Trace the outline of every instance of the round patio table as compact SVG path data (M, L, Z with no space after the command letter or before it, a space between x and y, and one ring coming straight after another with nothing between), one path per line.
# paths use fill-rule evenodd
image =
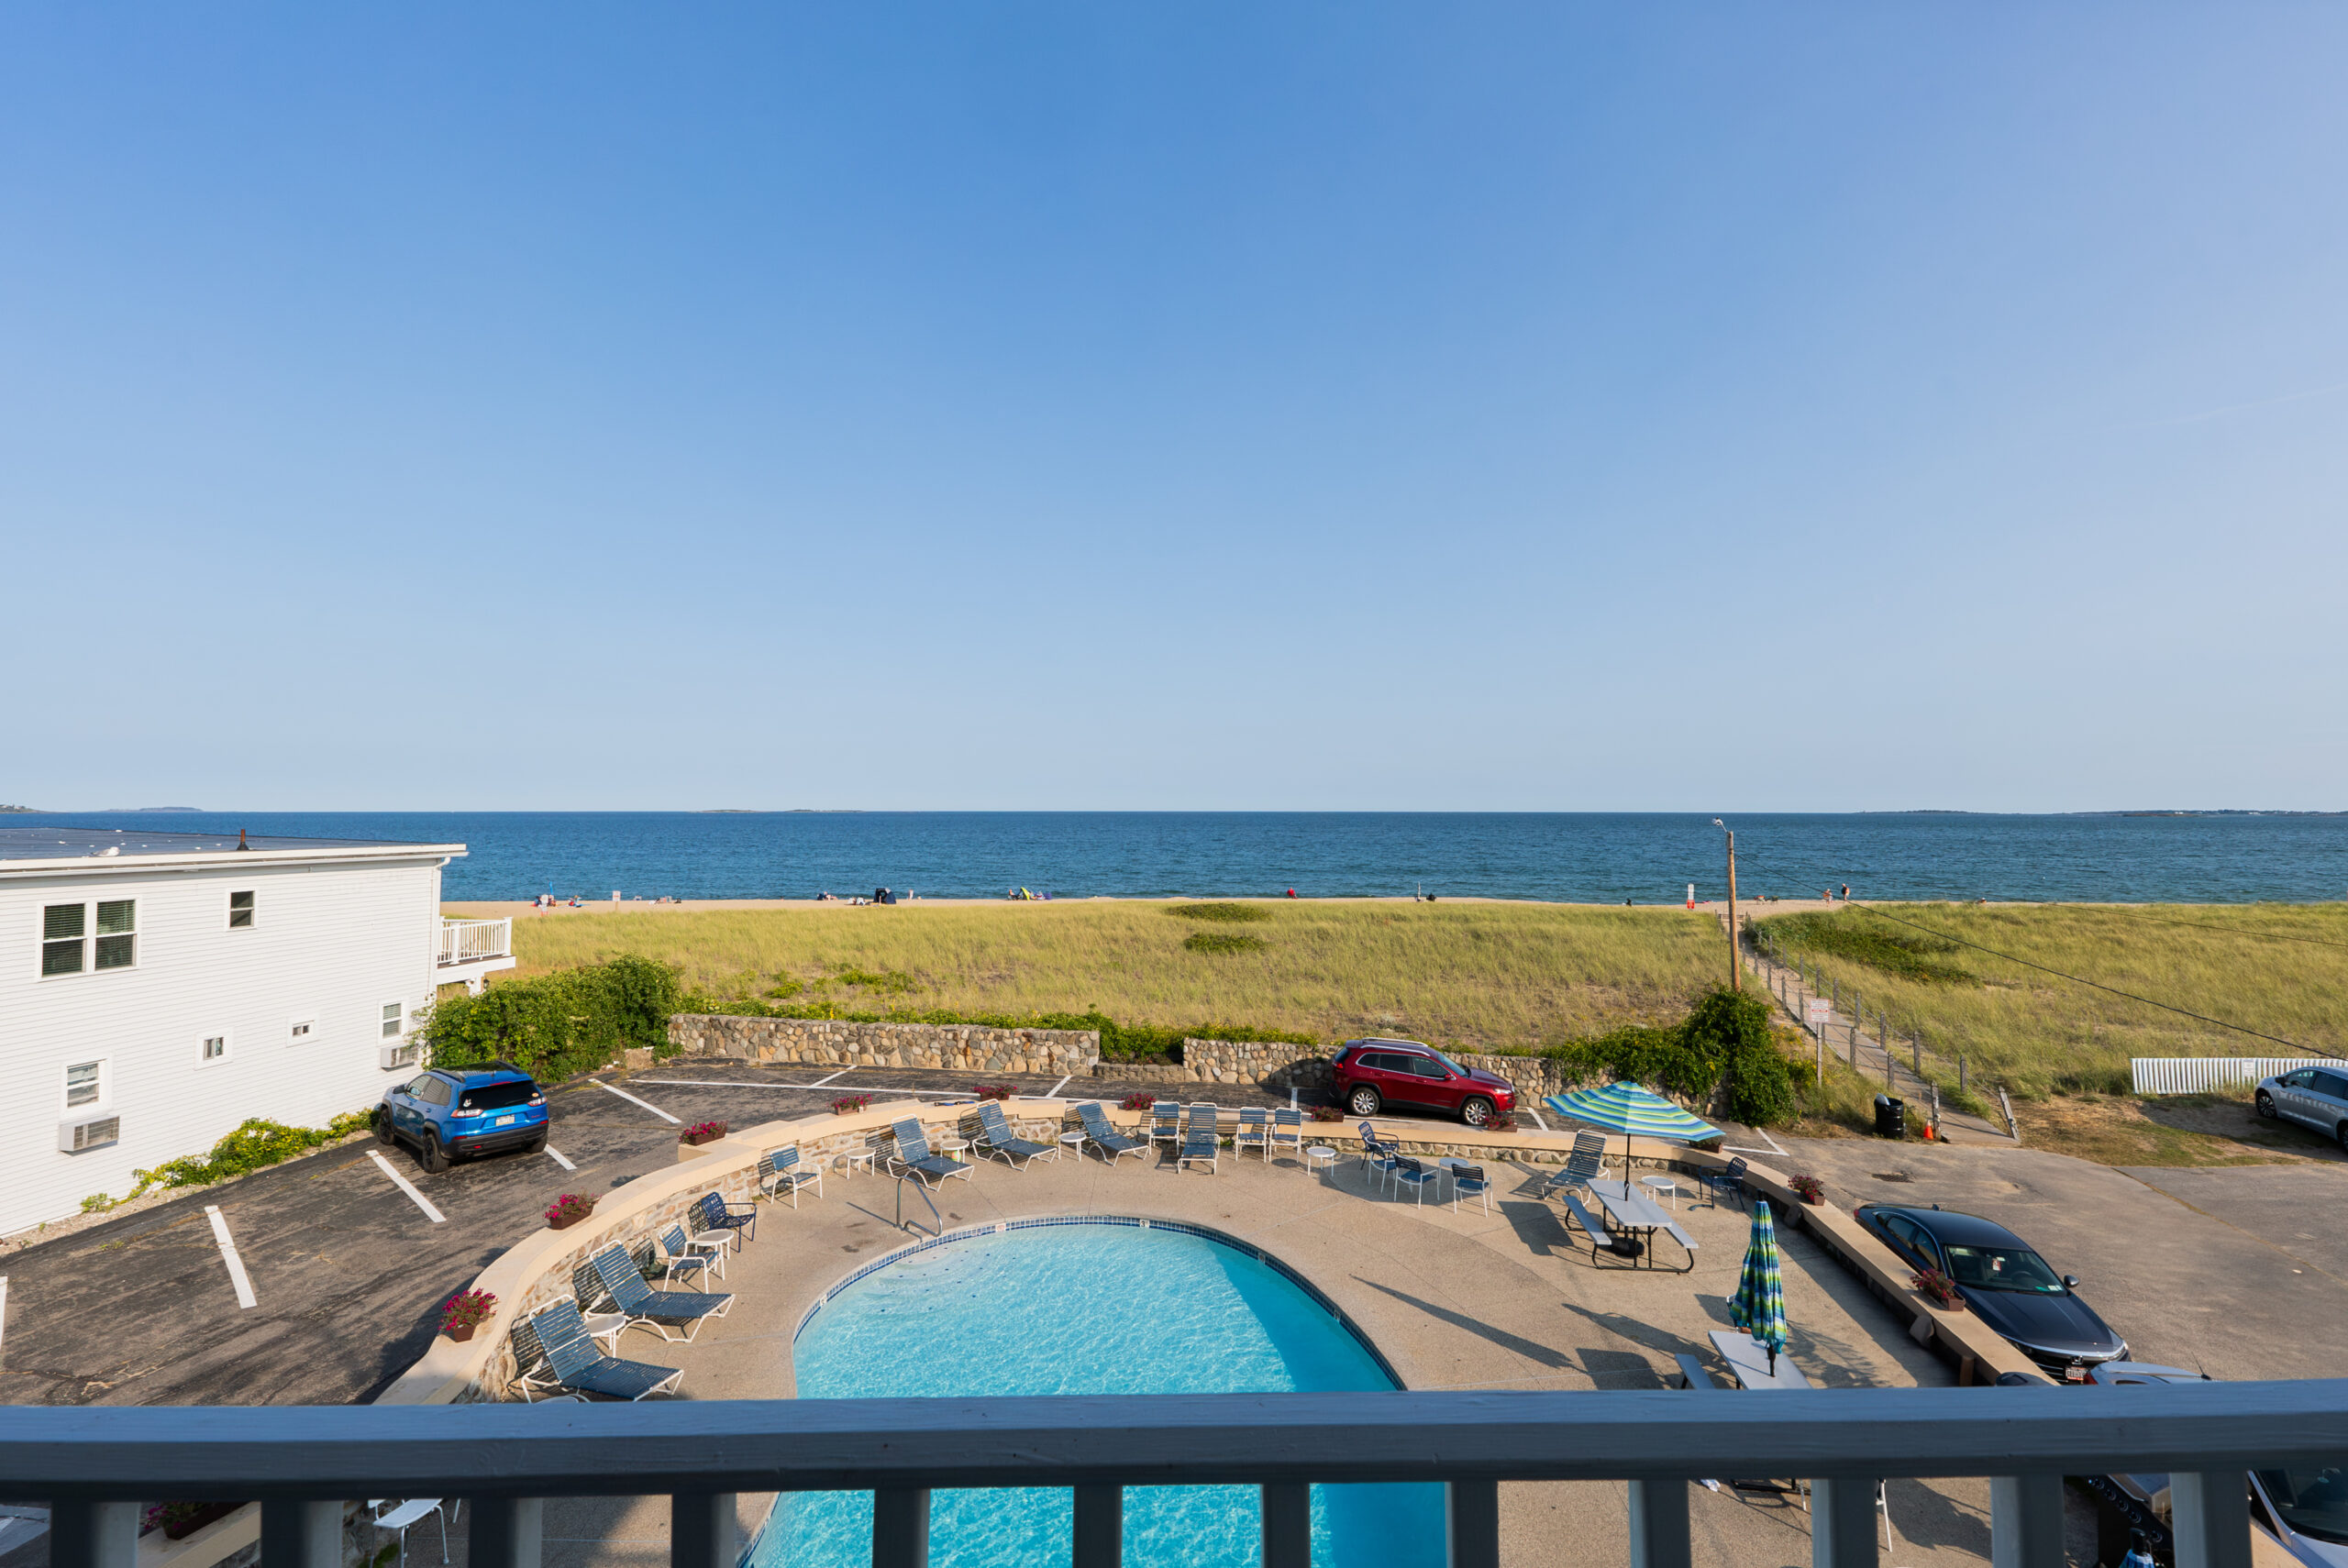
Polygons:
M1337 1152L1333 1146L1316 1145L1305 1150L1305 1167L1309 1173L1316 1171L1326 1172L1333 1169L1337 1158Z

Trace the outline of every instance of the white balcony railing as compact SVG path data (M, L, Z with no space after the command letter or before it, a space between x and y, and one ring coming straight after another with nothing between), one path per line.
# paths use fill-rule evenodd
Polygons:
M446 967L511 955L511 919L475 921L443 921L440 930L437 965Z
M340 1568L344 1498L466 1497L472 1568L537 1568L545 1497L670 1495L672 1568L735 1568L735 1492L858 1489L875 1493L873 1568L926 1568L932 1488L1073 1486L1072 1568L1117 1568L1126 1486L1247 1483L1262 1489L1262 1568L1310 1568L1312 1483L1436 1482L1446 1484L1452 1568L1500 1568L1501 1482L1626 1479L1632 1568L1689 1568L1689 1485L1699 1477L1763 1474L1812 1477L1813 1568L1877 1568L1877 1485L1887 1477L1989 1476L1995 1568L2064 1568L2064 1474L2168 1473L2176 1568L2251 1568L2248 1471L2334 1465L2348 1450L2348 1381L2075 1388L1872 1389L1786 1392L1380 1393L316 1408L0 1408L0 1500L50 1504L52 1568L134 1568L140 1503L161 1498L260 1499L263 1568Z

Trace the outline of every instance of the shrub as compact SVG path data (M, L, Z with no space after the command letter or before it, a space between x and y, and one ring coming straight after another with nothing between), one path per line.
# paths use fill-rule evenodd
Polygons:
M1012 1014L963 1011L951 1009L873 1010L850 1010L821 998L786 1010L752 999L719 998L696 993L681 996L678 1010L737 1016L778 1017L847 1021L969 1025L1016 1030L1042 1030L1097 1032L1104 1060L1133 1060L1158 1055L1179 1063L1184 1038L1318 1045L1317 1035L1217 1021L1187 1025L1124 1024L1099 1011Z
M86 1197L81 1201L80 1211L85 1214L103 1213L116 1206L115 1201L108 1194L102 1192Z
M1270 910L1258 905L1227 901L1189 902L1178 901L1162 906L1161 912L1180 919L1228 923L1246 923L1268 922L1275 917Z
M497 1297L492 1293L475 1289L458 1292L443 1304L441 1325L443 1332L459 1328L478 1327L493 1314Z
M371 1126L373 1109L338 1115L325 1130L298 1128L261 1118L249 1119L216 1143L205 1158L182 1157L150 1170L135 1170L136 1186L123 1201L134 1199L154 1187L177 1187L204 1185L272 1165Z
M920 988L913 975L896 971L873 972L852 966L844 966L821 984L838 984L866 988L891 994L905 994Z
M1817 912L1772 918L1757 927L1765 943L1781 949L1801 949L1844 958L1899 977L1932 984L1978 984L1979 977L1945 956L1961 952L1957 944L1926 933L1899 931L1856 910L1832 913Z
M540 1078L562 1079L605 1066L625 1048L647 1048L662 1056L671 1055L667 1021L683 999L674 967L625 954L602 963L489 986L480 996L457 995L441 999L418 1015L418 1034L435 1066L463 1066L503 1058Z
M1767 1006L1753 993L1718 988L1702 997L1677 1027L1625 1027L1602 1035L1545 1047L1541 1054L1577 1070L1581 1077L1626 1079L1700 1102L1723 1090L1722 1114L1750 1126L1767 1126L1789 1121L1794 1105L1789 1063L1773 1041Z
M582 1220L593 1211L596 1200L594 1197L566 1193L559 1197L545 1211L546 1221L550 1226L563 1221Z
M1235 954L1265 951L1268 945L1263 939L1248 933L1212 932L1198 932L1186 936L1182 945L1187 951L1215 954Z

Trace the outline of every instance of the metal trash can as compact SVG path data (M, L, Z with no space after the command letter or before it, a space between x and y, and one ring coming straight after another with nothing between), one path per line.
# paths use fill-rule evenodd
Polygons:
M1875 1130L1877 1136L1903 1140L1906 1135L1904 1099L1878 1093L1875 1098Z

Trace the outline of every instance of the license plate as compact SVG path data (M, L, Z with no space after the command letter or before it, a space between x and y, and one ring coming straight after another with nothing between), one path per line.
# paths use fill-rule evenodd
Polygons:
M496 1119L494 1125L500 1127L512 1125L516 1118L511 1116L504 1116Z

